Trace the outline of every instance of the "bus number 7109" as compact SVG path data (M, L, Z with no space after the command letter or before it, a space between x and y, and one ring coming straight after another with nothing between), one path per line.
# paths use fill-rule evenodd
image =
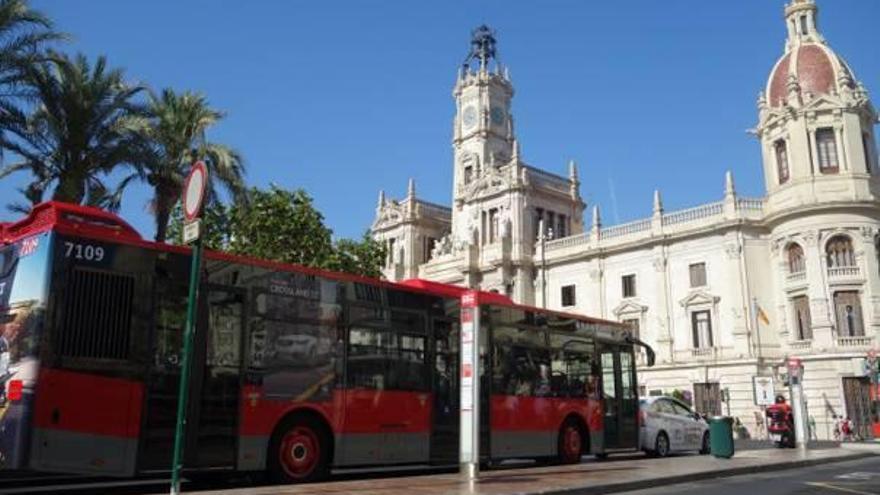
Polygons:
M99 262L103 260L105 255L105 251L103 247L77 243L67 241L65 244L66 249L65 253L65 257L70 258L74 258L78 260L82 260Z

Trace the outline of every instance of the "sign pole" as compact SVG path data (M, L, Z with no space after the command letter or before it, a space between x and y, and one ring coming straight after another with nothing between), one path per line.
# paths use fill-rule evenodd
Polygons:
M472 484L476 481L479 475L480 403L480 374L479 353L480 331L480 309L477 291L470 291L463 294L461 300L461 320L460 343L461 355L460 378L460 461L461 471L468 482Z
M187 406L194 340L197 320L198 294L203 246L199 217L201 213L208 176L205 164L198 160L193 166L185 183L182 200L186 224L184 228L184 242L192 244L191 268L188 295L186 324L183 339L183 343L175 434L170 495L180 495L180 473L183 462L183 449L185 441Z
M192 257L187 306L187 316L183 346L176 427L173 457L171 495L180 495L180 473L182 466L182 458L186 419L187 400L191 369L191 360L195 330L200 266L201 265L202 245L201 239L197 239L194 243L192 251Z

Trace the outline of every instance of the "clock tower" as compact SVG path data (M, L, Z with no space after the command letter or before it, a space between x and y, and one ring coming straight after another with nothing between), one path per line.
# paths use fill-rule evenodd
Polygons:
M454 201L461 202L466 188L475 180L487 172L510 164L516 157L513 119L510 112L511 102L514 92L507 69L499 62L497 57L495 32L485 24L472 31L471 49L459 71L453 93L456 104L453 137L454 161Z

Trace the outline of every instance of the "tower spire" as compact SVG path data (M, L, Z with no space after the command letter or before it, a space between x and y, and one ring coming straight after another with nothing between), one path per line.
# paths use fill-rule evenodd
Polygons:
M661 214L663 211L661 196L659 189L655 189L654 193L653 208L653 213L656 215Z
M824 38L819 34L817 26L818 8L814 0L790 0L785 9L785 18L788 35L786 46L787 51L797 45L808 42L815 42L824 43Z
M409 178L408 185L407 197L410 199L414 199L415 197L416 192L415 187L415 181L413 178Z

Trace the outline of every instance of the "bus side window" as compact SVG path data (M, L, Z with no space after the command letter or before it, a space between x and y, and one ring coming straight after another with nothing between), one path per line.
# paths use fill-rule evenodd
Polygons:
M551 365L550 354L544 340L545 333L535 329L510 326L494 326L493 387L496 393L507 395L526 396L548 396L552 395L551 384Z
M550 339L551 350L553 357L551 364L551 382L554 395L561 397L583 398L587 396L589 392L592 361L592 346L589 341L578 335L550 332Z

